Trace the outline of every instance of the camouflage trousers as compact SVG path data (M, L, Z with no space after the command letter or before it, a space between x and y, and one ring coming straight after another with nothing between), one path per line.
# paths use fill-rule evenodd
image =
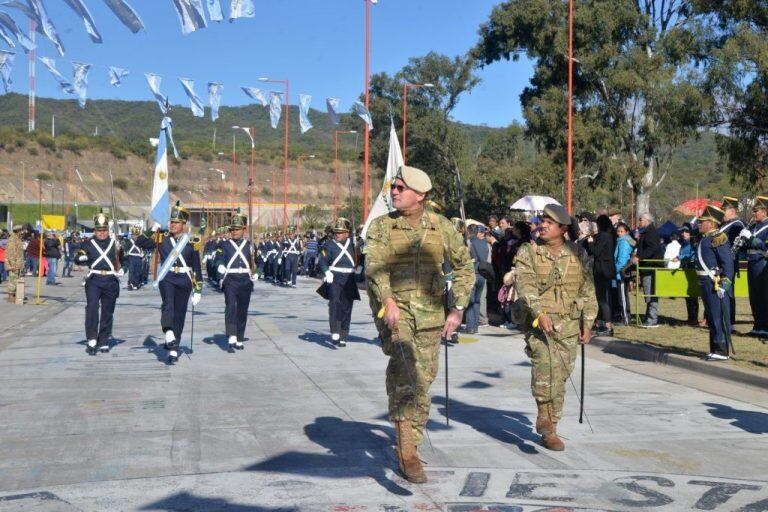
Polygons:
M8 281L7 290L9 294L15 294L17 289L17 283L23 279L22 274L20 270L8 270Z
M431 403L429 389L436 377L439 365L440 346L442 329L438 327L424 330L416 330L414 319L408 319L401 309L401 316L398 325L398 331L394 336L391 330L383 324L379 326L383 352L390 357L386 372L386 388L389 400L389 416L391 421L412 420L415 445L420 445L423 441Z
M525 351L532 363L532 372L531 387L533 396L537 403L551 402L554 414L553 421L557 422L561 420L565 395L565 384L574 369L579 342L578 335L559 339L551 337L547 338L539 329L526 334L526 346Z

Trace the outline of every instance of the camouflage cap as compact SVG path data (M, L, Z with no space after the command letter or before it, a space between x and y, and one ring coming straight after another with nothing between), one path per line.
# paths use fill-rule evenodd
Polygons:
M738 210L739 208L739 199L735 197L729 196L723 196L722 203L722 208L725 209L732 208Z
M565 208L557 204L552 203L545 206L542 215L542 217L548 218L562 225L570 226L572 223L572 219L568 213Z
M698 218L699 222L704 221L711 221L719 225L722 223L725 214L723 210L713 204L706 205L703 214Z
M403 165L399 169L395 178L403 181L407 187L418 193L425 194L432 190L432 183L430 177L423 171L417 168Z

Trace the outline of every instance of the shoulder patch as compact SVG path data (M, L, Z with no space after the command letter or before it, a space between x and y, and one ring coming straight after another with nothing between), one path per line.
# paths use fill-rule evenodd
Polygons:
M715 249L716 248L723 245L727 242L728 242L728 237L726 233L720 233L716 235L715 235L712 240L712 245Z

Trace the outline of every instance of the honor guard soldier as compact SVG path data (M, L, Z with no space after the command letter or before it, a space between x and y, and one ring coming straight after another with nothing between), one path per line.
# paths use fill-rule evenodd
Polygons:
M738 197L724 196L722 202L722 208L725 213L722 225L718 231L725 233L728 237L729 244L733 247L742 230L745 228L745 223L738 217L739 203ZM730 311L731 329L735 324L736 306L735 293L730 293ZM733 252L734 264L734 268L737 275L739 271L739 257L738 252Z
M746 252L748 264L748 283L750 304L754 322L754 326L749 335L764 337L768 336L768 263L766 259L766 252L768 248L768 196L757 196L753 211L753 218L749 228L742 229L740 239L737 243L740 249Z
M277 274L277 256L278 252L277 248L277 244L274 233L270 233L266 242L266 279L275 283Z
M724 211L713 205L707 205L699 221L700 230L702 237L697 247L695 264L700 286L710 338L710 351L706 360L716 361L729 359L731 326L730 299L733 294L734 260L727 234L719 229L725 216Z
M212 286L218 286L216 271L214 264L216 250L220 242L218 238L218 229L213 231L211 235L204 245L203 258L202 262L205 266L207 279Z
M131 236L123 242L123 252L126 258L128 270L128 290L137 290L143 285L144 265L144 261L145 251L136 244L136 242L141 234L141 229L137 226L131 226L130 231Z
M299 270L299 258L303 249L301 238L293 231L283 244L284 276L285 282L295 289L296 286L297 275Z
M225 298L225 328L230 353L237 349L242 351L249 305L254 282L259 278L254 269L253 251L251 242L244 238L244 234L248 221L247 215L239 213L239 208L232 218L229 228L230 238L221 242L216 250L215 263Z
M562 416L565 393L565 384L574 368L579 343L586 344L591 340L591 329L597 314L597 304L592 273L585 250L572 241L566 241L565 236L574 221L561 205L549 204L544 209L536 241L524 244L519 249L515 259L516 288L518 295L516 321L525 328L526 353L532 362L531 388L538 410L535 428L542 437L542 443L545 448L556 451L564 451L565 445L557 435L557 425Z
M350 221L344 218L338 218L333 229L334 239L328 240L321 250L319 264L324 276L329 304L329 321L332 341L336 346L344 347L349 333L353 303L354 300L361 300L355 279L355 272L357 257L353 241L350 236L352 227Z
M448 219L436 213L425 210L425 203L432 186L429 176L418 168L401 166L391 186L392 204L397 211L374 219L370 225L365 242L366 274L370 303L383 351L389 358L386 374L386 388L389 400L389 418L395 424L397 437L396 451L401 473L409 482L422 483L427 480L416 449L423 441L431 403L429 389L438 371L441 339L447 338L459 327L475 281L473 262L463 241ZM447 316L443 300L446 280L441 267L446 259L455 274L452 286L454 302Z
M109 340L112 334L113 316L116 302L119 296L120 288L119 277L123 275L123 270L119 267L118 242L109 235L109 218L107 214L99 213L94 218L94 236L82 246L75 259L75 263L82 266L87 265L89 269L84 283L86 296L85 328L87 343L87 352L93 356L98 350L105 353L109 351Z
M142 235L137 242L140 247L147 249L157 246L158 255L163 265L168 257L175 258L169 271L162 279L158 285L162 300L161 311L161 327L165 337L165 346L169 353L169 364L178 361L180 341L186 318L188 303L192 295L192 305L196 306L201 299L202 277L200 257L191 240L180 253L175 250L177 244L185 232L190 213L177 202L171 210L169 228L167 235L162 235L162 240L158 245L154 239L152 230ZM157 223L152 229L159 229Z

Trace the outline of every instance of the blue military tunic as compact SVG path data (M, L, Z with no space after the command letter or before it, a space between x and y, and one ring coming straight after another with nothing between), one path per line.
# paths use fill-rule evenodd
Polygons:
M298 265L300 256L303 249L301 239L295 235L291 238L286 239L283 243L282 251L284 264L284 269L283 278L286 283L290 280L290 284L295 287L299 268Z
M703 236L696 251L695 264L701 289L710 336L710 352L726 356L730 354L728 344L731 328L730 298L733 294L734 262L730 244L726 234L713 230ZM727 291L727 295L721 299L717 294L718 287L722 287Z
M112 333L113 317L116 301L119 296L120 286L117 272L118 262L117 245L113 239L97 240L93 238L82 244L75 261L79 265L87 265L89 269L85 282L86 304L85 326L86 336L88 340L96 339L100 347L107 348Z
M139 289L143 283L143 270L145 251L140 247L136 243L132 238L129 238L123 242L123 248L124 254L127 260L128 271L129 275L128 278L129 289Z
M227 337L236 336L238 342L243 342L253 284L251 277L255 272L254 267L252 244L244 239L237 240L230 239L221 241L217 247L214 265L216 269L220 266L225 267L225 272L219 276L225 297L225 329Z
M766 251L768 247L768 219L751 226L750 231L754 234L745 247L748 264L748 280L750 304L754 320L753 331L761 331L768 335L768 264L766 260Z

